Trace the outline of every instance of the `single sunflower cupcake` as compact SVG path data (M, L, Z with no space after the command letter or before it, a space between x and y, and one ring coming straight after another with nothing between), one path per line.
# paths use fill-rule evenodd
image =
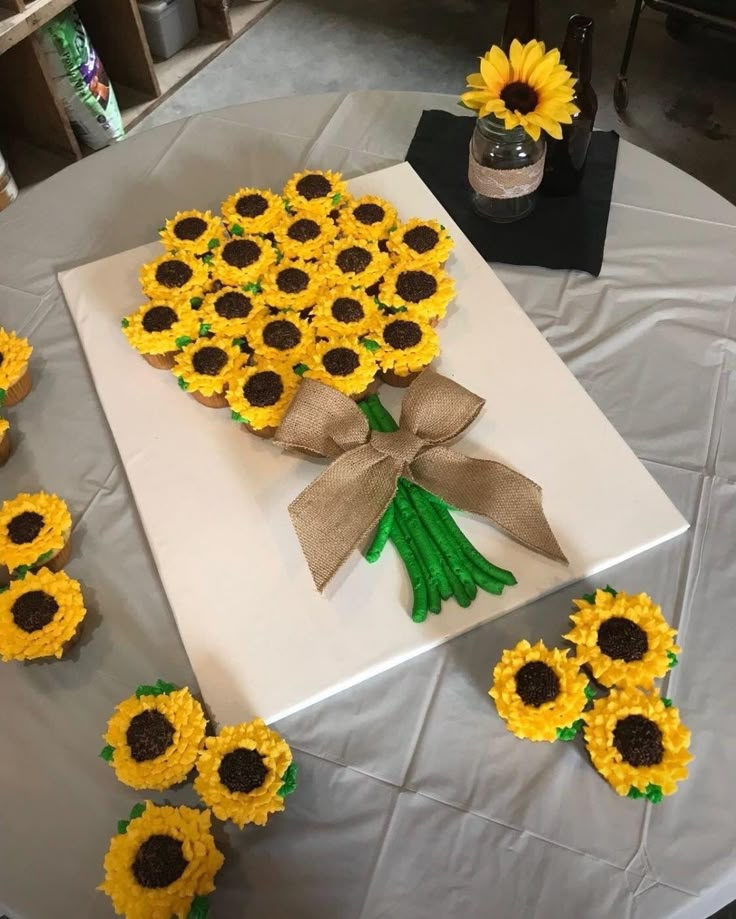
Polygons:
M55 573L41 568L37 573L28 573L21 579L12 580L8 588L0 593L0 656L4 661L17 660L32 660L46 658L60 658L79 638L86 611L80 585L62 571Z
M331 248L324 253L322 262L325 273L333 284L349 284L366 288L370 287L383 277L389 266L389 256L379 249L378 245L373 239L358 239L354 237L342 237L335 242Z
M347 198L347 187L340 173L328 171L309 170L293 175L284 187L283 196L292 211L299 213L316 212L325 215L336 209L340 208Z
M145 295L155 303L166 303L174 299L178 301L184 298L200 297L209 285L209 273L207 265L190 253L180 252L176 254L167 253L142 267L140 274L141 287Z
M172 369L177 354L182 348L197 339L200 321L196 312L192 310L187 300L183 298L165 303L148 302L121 321L123 332L131 345L152 366L158 369Z
M180 689L159 679L155 685L138 687L135 694L119 703L109 721L104 737L106 744L99 756L112 765L119 781L136 789L166 790L184 781L191 771L204 741L207 722L201 705L186 688Z
M441 266L445 263L455 245L446 229L438 221L415 218L403 224L392 234L387 243L389 250L396 259L402 264L420 267L427 265Z
M54 571L60 570L67 563L71 550L71 516L65 502L55 495L41 492L33 494L22 493L0 505L0 565L6 566L10 572L22 572L44 566Z
M298 387L300 379L294 371L291 361L270 357L261 360L254 365L237 370L230 378L227 397L231 410L231 418L240 423L245 430L264 438L273 437Z
M202 306L197 315L200 323L200 331L204 334L212 333L232 338L240 338L246 336L250 318L263 309L264 301L262 295L252 291L247 292L240 287L224 286L204 298Z
M178 213L165 224L159 235L162 243L169 253L187 252L200 256L221 246L226 238L224 228L218 217L213 216L210 211L187 210Z
M295 313L272 313L266 310L254 315L246 333L249 344L253 349L257 360L269 362L274 360L287 362L293 366L301 362L305 355L313 346L313 332L308 322Z
M312 318L313 326L317 336L342 335L356 336L377 335L381 320L379 313L374 301L363 291L347 284L331 288L325 292L313 312Z
M368 195L351 199L340 213L340 229L345 235L363 239L384 240L395 230L398 221L396 209L386 200L372 195Z
M241 829L247 824L265 825L270 815L284 810L284 797L296 789L296 768L290 748L280 735L267 727L260 718L234 727L224 727L216 737L208 737L197 762L197 777L194 783L195 791L220 820L230 820Z
M109 895L117 915L130 919L183 919L208 916L207 895L215 890L214 878L224 862L224 856L217 848L211 832L211 812L187 807L157 806L148 801L133 808L130 819L118 822L118 834L112 838L104 860L105 878L99 889Z
M584 736L593 765L619 795L635 798L645 797L653 803L659 803L663 796L674 794L678 782L685 779L688 773L687 765L693 758L689 752L690 732L681 722L678 709L657 693L648 694L632 687L612 689L609 695L595 700L591 709L584 713Z
M578 612L569 616L575 627L564 637L575 645L578 664L588 666L594 679L603 686L635 686L651 690L655 679L665 676L668 670L676 664L680 649L674 642L677 631L669 626L657 604L645 593L633 595L615 591L609 587L574 602Z
M219 408L227 406L226 392L228 379L231 373L242 364L243 355L238 345L234 344L231 338L216 336L212 338L202 338L186 346L176 357L172 371L178 378L180 387L191 395L195 400L208 407Z
M412 314L400 313L383 317L379 333L380 348L377 354L382 379L390 385L401 387L407 387L417 375L428 366L440 351L439 337L436 331L426 320Z
M24 399L32 389L32 383L29 362L33 349L29 342L25 339L0 327L0 404L9 407L18 403Z
M588 698L586 691L588 680L580 671L576 661L568 656L568 650L547 649L542 641L533 646L523 639L512 650L505 650L493 673L493 685L488 694L495 700L498 713L506 723L509 730L518 737L535 741L571 740L582 726L581 717Z
M284 260L273 266L262 281L262 290L266 303L278 309L300 311L312 306L319 300L324 284L322 264L318 265L301 260Z
M449 275L442 269L434 265L426 265L421 268L410 265L399 264L387 273L381 286L381 303L390 308L399 309L403 307L430 320L434 323L445 315L447 307L455 295L454 283Z
M224 285L232 286L257 285L264 273L276 262L277 253L270 241L259 236L244 236L231 239L211 253L210 264L213 278Z
M300 214L289 215L274 231L275 244L285 257L292 259L308 260L320 257L322 251L332 243L338 233L334 222L318 213L312 215Z
M253 188L242 188L222 202L222 215L232 235L237 236L252 234L265 234L271 232L284 217L285 209L283 200L269 190Z
M308 368L303 375L326 384L357 400L370 392L378 371L375 353L367 348L356 336L342 336L332 335L326 340L318 341L310 355L306 359Z
M0 466L2 466L6 463L10 456L12 445L11 446L10 425L6 418L0 418Z

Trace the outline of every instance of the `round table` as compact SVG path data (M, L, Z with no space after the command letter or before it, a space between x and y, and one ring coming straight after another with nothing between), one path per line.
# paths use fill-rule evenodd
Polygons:
M684 654L665 687L693 731L691 776L676 795L658 806L617 797L589 766L580 739L565 745L527 744L506 733L486 693L500 651L524 637L558 643L579 585L559 592L279 723L300 764L299 790L266 828L217 829L226 857L212 901L213 916L258 919L422 919L438 917L705 917L736 896L736 831L729 783L736 766L736 659L734 537L736 533L736 208L690 177L633 145L621 143L602 275L494 266L516 298L692 525L689 533L606 573L605 580L623 590L650 592L679 629ZM290 172L310 164L355 175L402 160L423 108L457 109L454 97L370 92L268 101L201 115L131 137L31 190L0 217L0 322L33 340L35 388L28 400L8 411L17 447L0 476L0 499L42 488L66 497L73 515L75 552L67 571L82 581L90 610L84 641L62 662L0 665L0 811L2 818L0 910L13 919L99 919L113 914L107 898L96 890L109 838L140 796L120 784L98 754L108 716L117 702L157 676L198 690L146 542L118 456L56 278L56 272L153 240L164 217L184 207L214 208L240 184L280 187ZM165 795L174 803L195 803L191 786ZM590 526L606 526L590 507Z

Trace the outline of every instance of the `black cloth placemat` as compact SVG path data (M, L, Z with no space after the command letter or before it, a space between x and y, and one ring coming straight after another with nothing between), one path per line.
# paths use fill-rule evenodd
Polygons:
M593 132L585 174L577 193L566 197L546 197L539 194L534 213L514 223L495 224L478 216L471 207L468 179L468 149L476 119L432 110L423 112L406 158L415 170L486 260L519 265L534 265L556 269L578 269L597 276L601 270L619 140L615 132Z

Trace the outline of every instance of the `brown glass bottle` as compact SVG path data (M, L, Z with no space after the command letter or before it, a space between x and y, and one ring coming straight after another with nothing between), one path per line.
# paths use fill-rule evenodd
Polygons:
M539 17L538 13L539 5L538 0L509 0L501 47L508 53L512 40L516 38L523 44L535 38L539 38Z
M562 126L562 140L554 140L549 137L544 177L541 188L543 195L567 195L575 192L583 178L588 150L598 106L597 97L591 83L592 69L593 19L582 15L574 15L569 19L561 56L563 61L577 81L573 102L581 110L573 118L572 124Z

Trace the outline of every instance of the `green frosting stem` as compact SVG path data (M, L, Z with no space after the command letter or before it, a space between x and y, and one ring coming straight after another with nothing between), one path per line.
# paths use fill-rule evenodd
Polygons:
M403 533L403 523L397 514L394 520L394 526L391 536L392 540L404 563L412 586L414 596L412 612L412 619L416 622L422 622L426 619L428 606L427 601L427 587L417 556Z
M395 512L393 500L383 515L379 523L373 540L366 554L366 558L369 563L373 563L377 561L382 553L390 536L394 521Z

